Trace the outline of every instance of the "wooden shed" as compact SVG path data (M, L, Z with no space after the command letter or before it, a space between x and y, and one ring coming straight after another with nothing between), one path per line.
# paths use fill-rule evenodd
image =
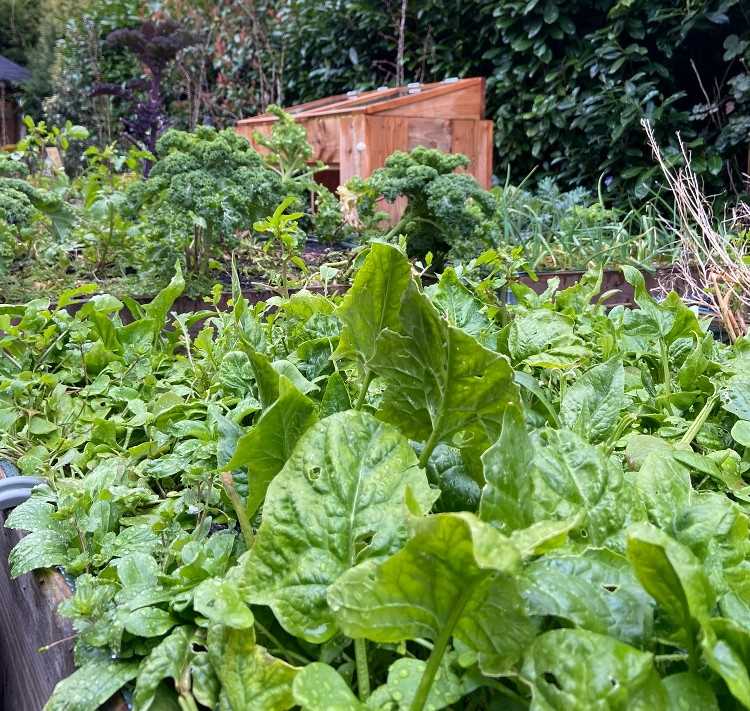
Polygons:
M322 161L330 168L319 177L322 183L333 189L354 176L367 177L376 169L383 166L386 158L396 150L408 151L419 145L467 155L471 161L468 170L485 189L490 187L492 171L492 121L484 120L484 78L446 79L439 83L418 84L361 92L353 91L343 95L332 96L285 109L306 128L314 159ZM276 119L273 115L264 114L238 121L236 130L250 141L261 153L264 149L253 142L253 131L269 134Z
M14 95L19 85L30 80L31 76L29 71L0 55L0 147L15 144L22 135L23 128L17 102Z

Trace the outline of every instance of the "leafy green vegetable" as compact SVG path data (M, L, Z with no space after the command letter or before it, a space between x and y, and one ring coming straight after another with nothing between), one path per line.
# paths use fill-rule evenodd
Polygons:
M533 699L531 708L540 710L565 709L580 707L625 708L645 711L667 709L668 696L653 663L653 656L606 636L583 630L563 629L548 632L538 637L525 656L522 673L532 686Z
M398 642L425 637L434 640L435 644L424 678L429 678L428 689L439 666L449 641L453 637L477 653L483 669L495 675L508 670L534 635L534 626L525 614L514 573L520 569L520 554L508 539L469 513L447 513L412 519L413 536L400 551L384 561L370 560L360 564L338 579L327 595L337 623L346 634L354 638L363 637L378 642Z
M453 438L460 434L459 445L481 452L499 433L503 410L518 399L509 363L504 357L485 348L464 331L445 322L426 297L411 283L404 294L400 313L401 327L399 333L387 328L379 337L377 351L372 362L373 369L387 385L378 414L381 418L398 426L410 438L427 441L419 461L424 465L439 442L453 442Z
M417 500L418 510L427 511L435 498L408 442L397 430L378 421L367 413L350 411L330 416L313 427L302 437L291 458L269 487L263 519L255 544L242 563L242 580L246 598L250 603L270 605L285 630L308 641L322 642L330 638L337 628L326 601L327 590L341 575L361 561L381 558L398 548L405 535L404 495L408 487Z
M750 527L745 398L746 346L722 344L674 295L656 302L633 272L638 309L606 308L593 300L602 276L593 271L576 287L537 294L517 287L518 304L499 303L496 255L446 272L423 290L420 275L397 247L376 242L364 251L353 288L344 298L304 292L251 306L234 274L231 307L174 315L183 284L180 274L148 305L99 293L71 313L87 292L0 309L0 446L2 456L46 481L6 519L9 527L29 531L9 556L14 576L45 566L62 566L75 582L74 594L58 608L75 632L76 675L59 685L50 708L94 709L120 688L141 709L368 709L421 711L427 708L719 708L750 705Z
M44 711L95 711L128 682L138 674L138 662L106 660L108 661L91 661L77 669L72 675L58 683L51 697L44 707Z

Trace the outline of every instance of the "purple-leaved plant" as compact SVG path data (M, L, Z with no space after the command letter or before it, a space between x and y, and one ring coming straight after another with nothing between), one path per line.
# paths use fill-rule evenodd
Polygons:
M166 112L161 87L166 68L182 49L195 44L196 38L172 19L159 22L145 21L138 29L121 29L110 32L105 43L111 47L122 47L131 51L143 66L147 77L134 79L122 84L101 83L94 88L93 95L110 95L120 97L131 105L128 115L122 119L125 138L139 148L154 153L158 137L168 126L169 121ZM151 166L151 161L144 161L144 176L148 176Z

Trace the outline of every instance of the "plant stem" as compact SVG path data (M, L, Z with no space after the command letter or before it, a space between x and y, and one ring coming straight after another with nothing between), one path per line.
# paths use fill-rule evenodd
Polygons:
M427 664L409 711L422 711L427 701L432 684L439 668L453 631L463 611L473 592L478 581L468 582L456 602L446 622L435 641L433 649L428 659Z
M439 438L437 434L438 431L436 427L431 433L419 458L418 465L424 469L426 467L431 455L438 443Z
M232 473L228 471L224 471L221 476L224 487L233 507L248 550L251 549L254 543L254 536L250 522L240 497L235 488Z
M365 377L359 393L359 395L355 405L355 410L360 410L364 404L367 392L372 381L374 377L374 373L371 370L367 369L365 371Z
M681 439L680 442L681 445L690 445L691 443L707 420L715 404L720 397L716 394L712 394L707 400L705 404Z
M304 665L310 664L311 660L296 652L285 647L278 638L274 635L263 625L256 618L254 621L254 626L276 646L278 652L295 659Z
M366 640L362 639L354 639L355 661L357 676L358 691L360 700L364 701L370 696L370 683L367 654Z
M667 346L663 339L660 339L661 360L662 372L662 377L667 397L671 396L671 377L669 365L669 355Z

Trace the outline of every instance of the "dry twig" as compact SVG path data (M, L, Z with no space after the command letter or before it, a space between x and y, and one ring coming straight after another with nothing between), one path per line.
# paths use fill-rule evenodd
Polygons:
M663 292L678 290L687 303L703 308L722 323L733 341L747 332L746 315L750 306L750 267L745 263L749 251L743 242L731 240L728 235L739 220L750 218L750 207L736 206L734 218L716 229L712 206L704 194L697 176L691 166L690 154L678 134L680 149L684 163L682 167L674 168L665 160L657 143L650 123L644 119L642 123L650 146L674 197L677 225L665 224L674 234L680 248L678 257L670 274L662 279L660 285Z

